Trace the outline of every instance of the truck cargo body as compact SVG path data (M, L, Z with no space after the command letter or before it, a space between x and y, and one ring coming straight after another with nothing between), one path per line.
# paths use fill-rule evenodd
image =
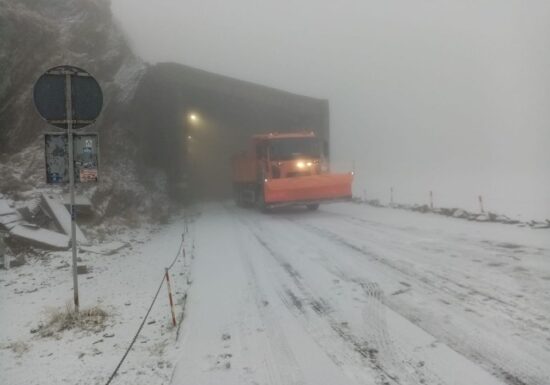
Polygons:
M329 165L323 155L321 146L313 133L300 133L280 134L272 133L253 136L248 151L235 156L233 160L233 183L235 200L237 204L242 205L249 204L256 205L262 209L293 205L305 205L310 209L316 209L320 203L351 199L352 173L345 173L337 174L329 173Z

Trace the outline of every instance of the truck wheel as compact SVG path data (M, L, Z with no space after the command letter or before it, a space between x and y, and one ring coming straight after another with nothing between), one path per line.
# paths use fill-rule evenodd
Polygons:
M236 186L234 186L233 189L233 199L236 205L239 206L239 194L238 190Z
M266 213L270 211L269 208L266 207L263 189L259 189L257 193L257 197L256 202L258 208L261 212Z
M319 204L318 203L316 204L310 204L306 205L307 209L310 211L314 211L318 209L319 208Z
M243 206L241 189L240 186L235 185L233 189L233 195L234 201L237 206L241 207Z

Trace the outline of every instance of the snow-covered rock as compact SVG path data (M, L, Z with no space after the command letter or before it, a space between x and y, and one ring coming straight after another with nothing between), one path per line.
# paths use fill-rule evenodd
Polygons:
M27 242L32 245L55 249L67 249L69 246L70 239L67 235L35 227L22 225L18 225L10 230L10 236L21 239L23 242Z
M12 207L7 199L0 199L0 216L9 215L9 214L13 214L15 213L15 209Z
M481 222L486 222L490 221L490 217L488 213L484 213L480 215L477 215L475 218L476 221Z
M453 212L452 216L456 218L465 218L469 215L468 214L465 210L459 209L457 209Z
M539 221L532 221L528 223L530 227L537 229L543 229L550 228L550 221L546 220L548 221L543 222Z

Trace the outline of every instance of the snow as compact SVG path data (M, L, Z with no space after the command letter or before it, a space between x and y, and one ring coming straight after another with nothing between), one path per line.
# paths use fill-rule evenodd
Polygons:
M115 235L117 239L132 244L114 255L106 256L93 253L79 253L80 263L87 265L91 273L78 276L81 308L99 305L110 314L105 330L97 332L70 330L48 337L41 337L31 331L46 321L49 309L63 309L72 302L71 251L49 252L38 259L30 259L29 264L6 271L0 269L0 383L5 384L103 384L109 377L128 346L142 319L164 274L164 268L173 260L181 241L182 226L180 222L164 227L161 233L159 227L147 226L139 230ZM144 328L113 384L147 384L168 383L172 370L171 364L176 333L170 322L170 313L166 291L163 287ZM181 281L188 267L181 256L172 269L172 288L176 302L180 304L186 283ZM26 351L18 354L13 346L24 346ZM181 305L176 315L181 318Z
M93 206L90 200L87 196L83 195L76 195L75 193L75 206L80 206L89 207ZM66 207L70 206L70 194L63 194L62 199L63 197L63 203Z
M17 225L10 230L10 235L14 237L23 239L33 244L58 249L66 249L69 247L70 239L67 235L58 233L45 229L31 227L23 225Z
M114 80L116 84L120 87L120 92L118 96L119 101L128 101L134 95L140 80L146 69L145 65L139 59L134 59L129 61L128 61L122 66L119 69L115 75ZM112 52L116 54L116 50Z
M14 214L8 214L0 216L0 225L1 225L7 229L10 230L18 224L21 219L21 217L16 213L12 213Z
M210 203L199 206L185 241L187 259L179 259L171 272L179 318L186 295L185 314L177 342L177 331L170 326L169 310L164 287L151 315L154 324L147 324L114 383L119 384L370 384L545 385L550 383L550 330L550 231L493 223L466 221L450 217L346 203L322 206L316 213L296 208L266 214L236 207L231 203ZM99 303L112 314L104 333L70 331L53 338L41 338L28 332L43 320L46 306L63 306L71 297L70 252L53 252L33 264L0 272L0 346L0 364L3 382L12 384L47 383L103 384L128 345L162 277L163 268L172 260L186 226L183 219L175 219L174 223L157 228L150 227L115 235L106 244L94 246L80 256L93 273L79 278L83 307ZM99 250L112 250L116 242L131 244L107 256Z
M55 199L52 195L48 194L42 194L43 201L45 202L50 212L54 218L59 227L67 234L71 234L71 216L69 212L65 207L62 202ZM77 243L86 245L90 243L89 242L82 232L78 226L76 226L76 237Z
M11 208L8 201L4 199L0 199L0 216L11 214L13 214L15 211L12 207Z
M327 384L397 383L406 384L489 384L512 383L547 384L550 378L550 372L546 364L550 358L545 342L550 336L544 324L550 308L548 290L541 290L550 278L550 242L547 232L495 224L466 222L450 218L348 204L327 206L317 213L292 210L267 215L228 206L207 205L196 229L196 261L193 284L190 289L181 355L176 368L173 384L299 383Z
M112 241L114 242L104 243L98 246L83 246L79 248L80 251L98 254L107 255L112 255L124 248L130 246L129 243L117 241Z

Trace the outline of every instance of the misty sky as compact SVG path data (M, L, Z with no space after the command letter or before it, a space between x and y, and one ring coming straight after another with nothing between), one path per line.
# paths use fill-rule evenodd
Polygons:
M113 11L127 33L137 54L149 62L172 61L302 94L329 99L331 104L332 154L336 169L349 169L355 159L357 193L365 189L369 197L387 200L390 186L394 186L397 201L426 202L429 189L435 190L436 204L476 208L477 194L483 194L489 209L512 214L522 213L527 217L550 217L550 0L378 0L335 1L243 0L112 0Z

